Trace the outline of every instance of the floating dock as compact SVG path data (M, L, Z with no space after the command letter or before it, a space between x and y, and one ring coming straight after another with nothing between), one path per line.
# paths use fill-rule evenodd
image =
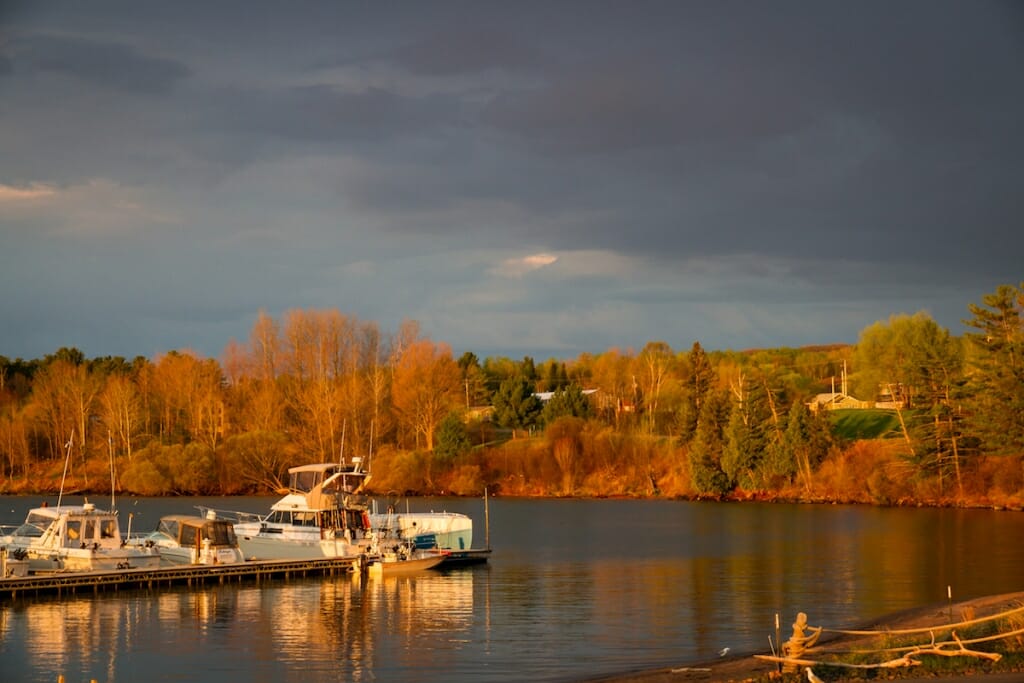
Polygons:
M447 555L444 561L440 564L438 568L442 569L446 568L479 564L483 564L487 562L492 550L489 547L484 549L454 550L446 550Z
M149 589L179 585L191 586L212 583L223 584L229 582L256 581L313 576L329 576L362 571L362 560L358 557L299 560L281 560L249 561L242 563L207 565L187 565L149 569L129 569L89 572L58 572L34 574L26 577L0 578L0 598L12 600L20 596L59 595L89 592L94 593L124 589Z
M364 571L363 560L358 557L299 560L253 560L242 563L206 565L186 565L145 569L128 569L88 572L57 572L39 573L24 577L0 578L0 599L4 600L27 596L54 595L58 596L111 591L139 589L147 590L178 585L194 586L214 583L221 584L236 582L299 578L311 576L330 576ZM453 568L486 563L491 553L491 548L450 552L438 569Z

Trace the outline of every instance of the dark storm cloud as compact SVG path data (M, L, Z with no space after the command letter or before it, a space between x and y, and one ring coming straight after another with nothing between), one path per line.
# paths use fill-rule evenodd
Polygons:
M422 135L457 122L459 118L458 106L448 98L438 95L421 97L405 96L373 86L356 92L344 91L330 85L311 85L258 91L229 89L216 93L218 123L222 131L227 132L231 129L246 135L267 136L322 143L391 141L412 135Z
M99 275L137 262L125 291L144 292L153 328L208 339L215 354L229 324L260 307L349 306L354 297L364 318L385 321L411 317L450 323L465 339L438 337L467 349L477 340L544 339L548 349L628 345L621 332L670 340L689 319L711 346L785 338L789 344L853 339L859 327L897 311L933 308L949 325L996 283L1019 280L1024 39L1021 5L990 2L642 2L212 3L59 2L17 4L0 44L0 193L6 281L12 289L51 269L65 274L30 302L39 309L80 289L111 302ZM76 324L98 338L111 314L139 306L135 300L120 301ZM93 245L88 269L77 258L84 243ZM0 346L30 336L0 331ZM125 247L109 262L112 240ZM58 300L55 319L69 312Z
M103 42L53 35L36 35L21 40L18 44L18 61L24 60L28 69L62 74L96 85L132 93L154 94L165 91L190 74L189 69L178 61L144 55L130 45L111 42Z

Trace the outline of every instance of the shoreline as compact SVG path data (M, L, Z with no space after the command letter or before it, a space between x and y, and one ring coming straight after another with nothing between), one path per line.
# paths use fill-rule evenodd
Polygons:
M621 673L581 679L576 683L684 683L690 681L701 681L705 683L731 683L741 681L768 680L777 669L776 664L754 658L760 654L770 654L765 652L747 652L709 661L681 663L674 667L627 671ZM859 624L830 627L854 630L894 630L911 628L942 627L948 625L951 610L958 615L970 613L974 618L993 615L1011 609L1024 606L1024 591L984 596L952 603L944 602L892 613ZM1006 680L1024 680L1024 673L1008 671L988 672L978 670L981 666L973 666L970 671L948 676L948 680L957 680L965 677L1006 678ZM884 677L907 681L917 680L914 668L889 669ZM855 641L858 637L842 634L825 634L818 645L833 645ZM920 680L939 681L945 678L922 675ZM864 680L866 676L860 675L850 680ZM789 681L798 679L794 674L788 674ZM798 677L803 680L803 666Z

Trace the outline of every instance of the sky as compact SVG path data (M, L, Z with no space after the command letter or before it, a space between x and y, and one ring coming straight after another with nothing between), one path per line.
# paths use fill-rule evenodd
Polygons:
M66 346L97 356L151 357L179 348L217 359L231 340L246 343L260 310L281 321L290 309L335 309L394 334L406 318L458 354L569 359L614 348L638 351L653 340L685 352L695 342L712 351L854 342L871 323L922 311L959 336L970 304L1024 276L1024 3L987 1L546 1L108 2L0 1L0 357L40 358Z

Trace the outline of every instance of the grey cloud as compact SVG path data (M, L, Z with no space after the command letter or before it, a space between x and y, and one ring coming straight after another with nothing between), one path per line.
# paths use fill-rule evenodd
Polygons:
M454 75L479 72L489 69L506 69L517 70L538 66L541 61L535 49L508 31L488 26L475 26L471 24L461 24L441 32L432 33L398 48L393 55L394 62L414 73L429 75Z
M127 92L150 94L164 92L189 75L190 71L183 63L174 60L148 56L125 43L103 42L52 35L36 35L20 41L18 61L23 60L33 69L66 75L92 84Z
M424 135L457 122L460 114L456 103L441 94L416 97L403 96L380 88L370 88L357 92L348 92L329 85L314 85L279 89L251 90L223 89L214 96L216 103L213 115L219 134L268 136L308 143L375 143L408 136Z

